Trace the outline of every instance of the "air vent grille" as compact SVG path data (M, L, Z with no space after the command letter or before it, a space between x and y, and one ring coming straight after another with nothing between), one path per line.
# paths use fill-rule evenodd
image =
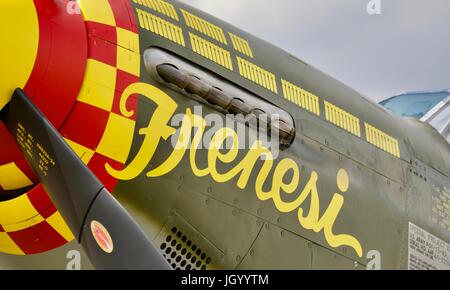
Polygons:
M213 260L210 257L190 239L177 228L173 227L168 235L167 235L165 240L161 242L160 248L165 258L174 270L206 270Z

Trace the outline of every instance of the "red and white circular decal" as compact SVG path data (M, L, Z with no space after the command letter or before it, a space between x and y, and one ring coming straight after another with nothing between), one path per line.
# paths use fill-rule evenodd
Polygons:
M104 252L108 253L112 253L114 248L112 239L109 233L105 227L99 222L95 220L91 222L91 230L92 234L98 245Z

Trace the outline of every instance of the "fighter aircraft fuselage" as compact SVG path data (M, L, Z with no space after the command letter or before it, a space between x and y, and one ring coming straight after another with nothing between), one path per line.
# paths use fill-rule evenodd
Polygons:
M450 146L443 137L430 126L415 120L394 116L362 95L281 49L187 5L173 1L80 1L80 14L70 14L76 21L72 32L80 34L79 48L73 48L77 59L83 60L60 75L59 90L75 96L64 98L57 114L51 106L46 110L45 90L53 91L45 81L21 84L74 151L135 220L172 268L177 269L448 269L450 232ZM32 247L33 240L22 244L13 225L23 223L0 213L4 234L12 244L0 248L6 255L0 256L0 267L40 267L66 268L66 254L73 244L62 245L71 240L69 234L59 247ZM45 14L41 7L53 1L34 1L41 29L58 29L43 25L43 17L53 20L67 17L66 2L56 5L54 14ZM0 207L7 207L40 185L38 181L24 192L15 188L13 198L0 202ZM83 253L83 267L92 267ZM45 256L51 256L56 263L47 262ZM50 69L65 71L49 63Z

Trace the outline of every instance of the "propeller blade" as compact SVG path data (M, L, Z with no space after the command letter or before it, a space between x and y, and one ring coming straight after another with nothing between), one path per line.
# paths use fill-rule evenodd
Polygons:
M97 178L85 165L72 150L59 133L25 94L22 90L16 89L10 102L2 111L0 115L10 132L16 139L26 159L37 175L41 182L70 228L88 255L93 265L98 269L148 269L165 270L171 268L136 222L113 196L108 192Z

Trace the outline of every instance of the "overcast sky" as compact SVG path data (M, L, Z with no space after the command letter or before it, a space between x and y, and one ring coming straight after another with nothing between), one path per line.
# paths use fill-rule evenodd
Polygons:
M185 2L237 26L284 49L375 100L380 100L402 91L439 89L450 88L450 0L381 0L381 15L368 15L366 7L370 0L182 0Z

